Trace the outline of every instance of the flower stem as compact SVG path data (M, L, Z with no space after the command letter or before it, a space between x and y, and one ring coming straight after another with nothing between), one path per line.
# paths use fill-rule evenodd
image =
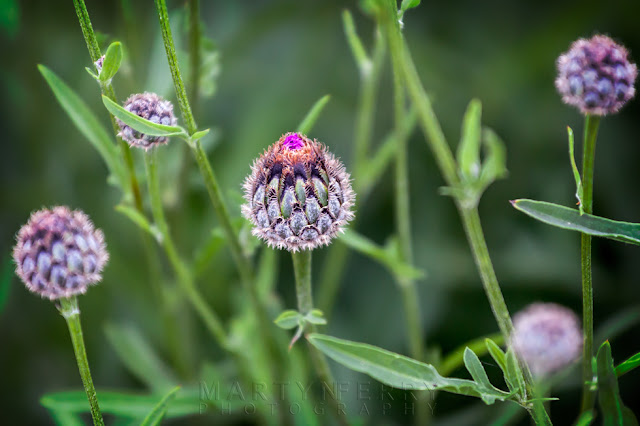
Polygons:
M422 85L399 27L397 19L397 5L395 0L389 0L381 12L381 17L388 36L390 49L394 66L398 67L411 99L418 112L419 120L427 142L433 153L445 181L449 186L454 187L458 186L460 182L457 172L457 164L434 112L429 99ZM456 200L456 206L460 214L476 265L481 276L485 292L488 298L497 323L504 337L508 340L513 328L512 322L494 270L492 264L480 222L477 207L469 207ZM543 405L535 397L535 390L532 377L527 365L523 364L523 371L528 399L533 399L533 409L528 410L537 424L551 424Z
M177 343L179 339L175 324L170 317L170 308L166 300L157 268L157 259L153 242L148 234L141 232L141 237L149 268L153 290L159 304L163 307L162 312L169 346L176 364L179 370L186 374L188 362L184 359ZM133 158L130 148L127 143L117 136L119 129L113 115L110 114L111 124L119 144L128 173L130 189L135 207L144 216L144 209L140 185L135 172ZM74 0L74 6L91 59L94 63L101 57L101 53L84 0ZM117 102L116 94L110 81L100 85L102 94L106 95L111 101ZM126 187L121 189L126 193Z
M593 354L593 299L591 253L591 235L581 234L581 265L583 308L583 331L584 335L582 369L583 388L581 413L592 409L595 401L595 395L591 387L593 376L591 361ZM583 192L581 201L584 213L589 214L593 213L593 181L596 141L600 118L596 116L585 115L582 176Z
M84 0L73 0L75 9L92 62L96 62L102 55L97 39L93 30L91 22ZM118 137L120 147L129 175L131 190L134 199L134 203L139 212L143 211L142 197L138 180L135 173L132 155L128 144ZM117 102L114 90L110 82L101 85L101 90L102 94L110 98L112 101ZM116 122L114 116L110 114L111 123L116 135L118 132L118 127Z
M189 143L198 165L214 209L220 222L246 293L258 318L257 322L259 337L268 356L273 376L279 379L283 377L278 360L278 349L272 341L269 326L271 321L268 317L266 308L259 297L255 285L253 265L242 249L238 236L233 227L229 213L213 170L200 141L196 140ZM171 72L178 101L188 131L191 136L197 131L197 127L185 88L181 73L178 64L165 0L155 0L165 49ZM285 404L279 404L281 411L281 419L284 419Z
M99 426L104 426L103 418L100 410L96 392L91 375L87 357L83 335L80 320L80 313L76 295L69 298L60 299L59 311L66 320L70 334L80 374L89 402L94 425Z
M297 252L292 252L292 256L296 286L296 290L298 309L299 313L304 316L310 313L313 309L313 301L311 279L311 266L312 254L311 250L302 250ZM349 424L344 411L344 406L340 404L332 387L335 382L332 375L329 365L325 356L311 344L308 344L311 359L318 377L324 385L330 395L329 402L335 407L331 410L340 424L345 426ZM314 324L308 323L306 329L310 333L314 333L317 331Z
M222 348L228 348L226 334L220 321L216 314L212 311L195 286L190 272L177 252L175 245L170 234L163 210L157 172L157 156L155 148L145 154L145 163L151 203L151 208L155 223L159 230L162 236L162 245L171 264L176 274L179 284L196 311L201 318L212 335Z

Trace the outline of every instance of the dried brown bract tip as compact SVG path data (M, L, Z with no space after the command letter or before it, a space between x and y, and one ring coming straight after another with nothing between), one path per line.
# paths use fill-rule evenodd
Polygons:
M287 133L271 146L254 162L251 173L246 179L244 185L246 203L242 207L243 215L253 223L253 234L267 242L270 246L295 252L299 250L315 248L329 243L353 217L352 207L356 198L347 173L342 163L322 144L297 133Z
M68 297L84 293L90 285L98 283L101 279L101 272L108 259L108 255L102 231L95 228L86 214L78 210L72 211L66 207L55 207L34 212L27 223L19 231L13 257L16 264L16 272L29 290L51 300Z

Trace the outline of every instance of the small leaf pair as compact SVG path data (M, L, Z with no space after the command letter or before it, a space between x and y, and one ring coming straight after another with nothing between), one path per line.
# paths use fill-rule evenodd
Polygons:
M273 322L279 327L286 330L298 327L296 332L290 343L289 348L290 349L300 337L309 324L316 325L325 325L327 322L322 311L318 309L313 309L308 314L304 315L295 310L284 310Z
M458 172L460 182L458 186L441 188L441 192L446 195L454 196L466 207L475 207L479 201L482 194L494 181L505 177L507 173L506 164L506 150L504 144L494 131L488 128L482 128L481 119L482 106L479 100L475 99L469 103L463 121L461 139L457 150ZM485 150L485 159L481 162L481 147L484 143Z
M89 74L101 84L105 84L108 85L119 69L123 58L123 50L120 42L115 42L110 44L105 55L96 61L95 65L98 72L97 76L88 66L86 69Z

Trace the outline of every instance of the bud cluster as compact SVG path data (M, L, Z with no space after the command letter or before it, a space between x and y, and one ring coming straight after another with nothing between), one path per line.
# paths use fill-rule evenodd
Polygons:
M108 259L102 231L95 229L87 215L80 211L72 211L66 207L55 207L51 210L45 209L32 214L27 224L20 229L13 255L17 267L16 272L29 290L51 300L68 297L85 292L89 285L98 283L101 278L100 274Z
M579 39L572 44L570 50L559 57L557 61L558 75L555 84L565 103L578 107L583 114L604 115L617 112L623 105L633 97L635 92L634 85L637 74L637 66L629 61L627 50L622 46L615 43L611 38L601 35L597 35L589 39Z
M328 244L353 216L352 208L355 196L343 164L320 143L297 133L287 133L263 153L254 163L251 174L247 177L244 184L246 204L242 207L244 216L254 224L253 234L266 241L270 246L295 252L302 249L309 249Z
M145 92L145 93L132 95L128 98L123 106L126 110L154 123L171 126L175 125L177 122L173 112L173 105L168 101L163 99L154 93ZM141 133L117 119L117 123L120 129L119 136L132 146L138 147L147 150L155 146L167 143L169 139L165 136L152 136Z
M538 378L545 377L567 366L578 359L581 355L583 340L580 324L576 315L569 309L553 303L533 303L514 316L514 331L511 337L511 345L516 354L527 363L533 375Z

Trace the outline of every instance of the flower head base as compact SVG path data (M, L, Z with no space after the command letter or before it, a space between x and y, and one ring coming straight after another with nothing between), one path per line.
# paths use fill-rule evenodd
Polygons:
M108 259L103 233L94 227L87 215L80 211L72 211L65 207L55 207L51 210L46 209L32 213L28 223L20 229L13 255L14 260L17 266L16 271L29 290L51 300L68 297L84 293L89 286L100 281L102 271Z
M165 100L153 93L146 92L144 93L131 95L123 105L126 110L154 123L171 126L175 125L177 122L173 112L173 106L170 101ZM150 136L139 132L117 119L117 123L120 129L118 135L131 146L139 147L147 150L155 146L167 143L169 139L165 136Z
M597 35L589 39L580 39L574 42L569 51L560 56L557 61L558 75L555 84L565 103L578 107L583 114L602 115L615 113L633 97L635 92L634 85L637 74L637 66L629 61L627 50L622 46L617 44L607 36Z
M254 224L253 234L266 241L270 246L295 252L304 249L312 249L329 243L353 216L352 208L355 198L348 176L341 162L320 143L297 133L287 133L265 151L254 163L251 174L247 177L244 184L246 204L242 206L244 216Z
M514 316L514 331L511 337L511 345L516 354L527 363L533 375L539 378L544 378L576 361L581 355L583 341L580 324L576 315L569 309L553 303L533 303Z

